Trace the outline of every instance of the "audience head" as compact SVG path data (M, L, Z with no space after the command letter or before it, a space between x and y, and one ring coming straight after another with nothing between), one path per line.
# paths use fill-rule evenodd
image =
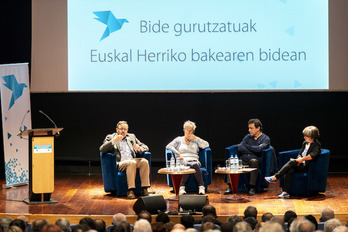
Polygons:
M270 220L273 216L273 214L269 212L264 213L261 217L261 221L263 222L270 221Z
M289 211L286 211L283 218L284 220L284 222L288 222L290 218L297 218L297 214L293 211L291 210L287 210Z
M115 225L114 224L111 228L110 232L127 232L125 227L123 225L119 224Z
M249 206L245 209L244 214L244 219L250 217L254 217L256 220L257 216L257 212L258 212L256 208L257 207L251 206Z
M79 224L82 225L82 224L87 225L90 229L94 230L96 229L95 220L89 217L82 217L84 218L80 219Z
M329 208L325 208L321 213L321 217L320 220L319 218L320 222L325 222L329 220L334 218L334 212L333 210Z
M60 227L63 232L69 232L71 230L70 227L70 223L68 219L65 218L62 218L58 219L55 223L56 225Z
M270 221L266 221L268 222L265 222L262 226L259 231L262 232L282 232L284 231L284 227L282 227L279 223Z
M62 231L60 227L54 224L50 224L50 225L44 227L43 232L60 232Z
M252 228L251 228L250 224L246 223L248 222L243 221L242 222L238 222L235 226L234 225L233 232L252 232Z
M29 222L26 216L22 215L19 216L15 219L20 219L24 221L25 223L25 227L26 225L25 231L29 230L28 229L28 226Z
M18 227L23 231L25 231L26 227L26 225L24 221L20 219L14 219L9 225L9 227L13 226L17 226Z
M150 232L152 231L150 222L147 219L143 219L141 218L137 220L134 225L134 232Z
M220 227L221 232L232 232L233 230L233 225L231 223L227 222L225 223L223 223Z
M205 205L202 209L203 218L205 216L209 216L207 215L214 217L212 218L217 218L216 210L214 206L212 205Z
M23 231L20 227L13 225L11 226L9 226L8 232L23 232Z
M96 231L101 232L106 232L106 224L104 220L100 219L95 219L95 221Z
M308 215L304 217L306 219L313 223L315 227L315 230L319 229L318 228L318 223L316 219L313 215Z
M348 227L341 225L343 226L339 226L334 229L333 232L348 232Z
M127 221L123 221L119 224L122 226L126 229L127 232L131 232L131 228L132 230L130 223Z
M300 224L299 222L298 228L298 232L314 232L316 229L314 224L310 221L306 219L307 220L303 220Z
M254 230L258 222L254 217L249 217L244 220L244 221L248 223L248 225L249 223L252 229L253 230Z
M145 210L141 211L138 215L137 220L144 219L148 221L150 223L152 222L152 218L150 213L148 211Z
M277 216L273 216L270 220L272 222L274 222L279 223L284 229L285 224L284 219L281 217Z
M7 216L3 217L0 219L0 224L3 229L5 232L9 229L9 225L13 220L11 217Z
M231 215L233 216L229 216L227 220L227 222L231 223L233 227L239 222L242 222L243 220L240 216L236 215Z
M169 222L165 224L165 225L167 232L170 232L173 228L175 224L174 222Z
M254 231L257 232L259 232L261 227L266 223L264 222L259 222L256 226Z
M340 220L333 218L328 220L327 220L324 225L324 232L331 232L337 227L343 225Z
M208 215L206 217L205 215L202 219L202 220L201 224L204 224L206 222L210 222L214 223L214 218L212 216Z
M286 230L288 232L290 232L290 227L292 223L296 218L291 218L288 220L288 224Z
M75 227L72 227L74 228L70 231L75 232L85 232L91 230L88 226L89 225L83 224L78 224L80 225L76 225Z
M122 221L126 221L126 216L122 213L118 213L113 215L113 220L112 224L115 225L116 225L122 222Z
M185 232L185 227L181 224L178 223L174 225L172 231L170 232Z
M298 226L301 222L305 220L304 218L297 218L295 219L294 219L290 226L290 232L298 232Z
M319 129L317 127L313 126L306 126L308 127L304 128L303 133L303 135L312 139L315 140L320 136L319 131Z
M216 229L216 225L212 222L205 222L204 224L202 220L202 226L201 224L200 232L209 231L207 230L212 230Z
M180 220L180 223L185 226L186 229L190 228L194 228L194 219L192 215L188 214L187 215L183 215Z
M165 224L166 223L170 222L170 218L169 218L168 214L162 212L158 214L156 218L156 222L161 222Z
M186 232L198 232L198 230L194 228L189 228L184 231Z
M164 223L160 222L156 222L151 224L152 232L166 232L166 227L165 229Z
M31 223L31 228L33 232L41 232L44 227L49 225L48 221L44 219L38 219L36 220Z

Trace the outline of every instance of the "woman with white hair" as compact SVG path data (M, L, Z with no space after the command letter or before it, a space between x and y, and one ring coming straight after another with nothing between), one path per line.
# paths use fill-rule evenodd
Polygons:
M205 189L203 179L202 172L200 168L201 164L200 164L198 155L199 149L204 149L209 147L209 143L206 141L198 137L194 134L196 128L196 124L191 121L186 121L184 124L184 136L180 136L176 138L165 147L172 151L175 155L179 156L185 166L189 166L194 169L195 169L196 173L194 175L199 187L199 194L204 195L205 193ZM185 189L185 185L190 175L183 175L179 192L179 194L184 194L186 193Z
M302 132L305 140L302 145L302 147L296 159L291 159L273 176L264 178L270 183L275 183L281 176L285 175L283 191L278 197L282 198L291 196L289 193L292 177L295 172L308 172L309 164L312 160L316 160L319 156L321 152L321 144L317 139L319 136L319 129L314 126L307 126Z

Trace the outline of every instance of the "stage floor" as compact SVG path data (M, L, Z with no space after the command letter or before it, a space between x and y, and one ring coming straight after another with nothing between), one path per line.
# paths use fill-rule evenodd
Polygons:
M112 196L104 192L102 178L101 174L89 175L56 175L55 180L55 189L51 199L58 200L57 204L33 205L28 205L22 201L28 198L28 185L10 189L2 189L1 193L0 210L1 214L53 214L76 215L112 215L119 212L129 215L136 215L132 208L136 200L129 200L125 197L118 197ZM326 192L318 196L306 198L293 197L288 199L280 199L276 197L281 191L278 184L270 184L268 191L254 196L249 196L246 194L239 194L246 198L241 202L233 202L226 200L226 196L222 194L227 186L223 181L223 175L213 174L213 184L209 186L207 193L210 203L216 207L217 214L221 216L238 215L243 215L244 209L250 205L257 207L259 216L268 211L278 215L283 215L286 210L293 210L299 215L306 215L311 214L319 218L320 212L326 207L330 207L344 221L348 214L348 174L329 174ZM165 175L152 174L152 188L158 194L163 195L165 199L174 196L167 185ZM168 211L178 211L177 202L170 201L166 200ZM6 182L2 179L2 184Z

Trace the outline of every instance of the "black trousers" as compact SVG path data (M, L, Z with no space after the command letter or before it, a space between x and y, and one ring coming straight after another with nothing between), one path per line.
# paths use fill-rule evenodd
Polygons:
M299 166L298 163L294 160L289 160L275 175L275 177L278 179L284 175L285 175L284 180L284 184L283 191L287 192L288 193L290 189L290 185L292 180L293 174L296 172L304 172L308 171L308 165L304 165L302 162Z

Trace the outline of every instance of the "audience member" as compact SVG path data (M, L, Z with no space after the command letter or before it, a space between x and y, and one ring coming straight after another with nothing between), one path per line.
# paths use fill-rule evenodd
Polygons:
M220 226L221 226L222 222L216 219L217 217L216 210L214 206L212 205L205 205L202 209L202 218L206 216L210 216L213 217L214 221L214 224L216 224ZM194 224L202 224L202 219L199 219L194 221Z
M54 224L49 224L51 225L46 226L43 228L43 232L62 232L61 228L58 226Z
M138 216L138 218L134 225L134 232L150 232L152 231L150 222L148 221L150 220L139 218ZM139 216L141 214L140 212Z
M283 228L285 227L285 223L283 218L278 216L273 216L270 220L271 222L275 222L280 224Z
M189 228L184 231L186 232L199 232L194 228ZM168 232L169 232L169 231L168 230Z
M122 221L126 221L126 216L122 213L118 213L113 215L113 220L112 224L115 225L116 225L122 222Z
M249 217L254 217L255 219L257 218L257 214L258 212L256 208L257 207L252 206L248 206L245 210L244 212L244 216L243 219L245 219Z
M84 218L80 219L79 223L80 225L84 224L88 226L90 229L95 230L96 230L96 227L95 220L89 217L82 217Z
M180 220L180 223L185 226L186 229L190 228L194 228L194 221L195 221L192 215L188 214L189 215L183 215Z
M248 223L248 225L249 223L252 229L253 230L254 230L258 222L254 217L248 217L247 219L246 217L244 221Z
M201 224L203 224L207 222L211 222L215 224L214 222L214 218L212 216L208 215L206 217L205 215L202 219Z
M169 218L168 214L162 212L158 214L156 218L156 222L161 222L165 224L166 223L170 222L170 218Z
M55 223L56 225L60 227L63 232L69 232L71 231L70 227L70 223L68 219L64 218L59 218Z
M310 221L306 219L302 221L298 226L298 232L314 232L316 229L314 224Z
M123 221L119 224L122 226L126 229L127 232L132 232L132 229L130 223L127 221Z
M233 227L239 222L242 222L243 220L240 216L236 215L231 215L233 216L229 216L227 220L227 222L231 223Z
M235 226L234 225L233 232L252 232L252 228L251 228L250 224L246 223L248 222L243 221L242 222L238 222Z
M174 222L169 222L165 224L165 226L167 230L167 232L170 232L173 228L175 224Z
M31 223L31 228L33 232L41 232L44 227L49 225L48 221L44 219L38 219L36 220Z
M23 231L20 227L13 225L11 226L9 226L8 232L23 232Z
M104 220L100 219L95 219L95 223L96 229L97 232L106 232L106 224ZM129 232L128 230L127 232Z
M79 225L81 224L77 225L74 227L73 227L71 231L74 232L85 232L91 230L88 226L89 225L83 224Z
M348 227L341 225L343 226L339 226L334 229L333 232L348 232Z
M261 217L261 222L263 222L270 221L270 220L273 216L273 214L269 212L264 213Z
M337 227L343 225L341 221L337 219L333 218L328 220L327 220L324 225L324 232L331 232Z
M216 229L216 225L212 222L204 222L206 223L202 223L200 230L200 232L209 231L207 230L212 230Z
M138 214L137 221L141 219L144 219L147 220L151 225L152 219L151 215L148 211L144 210L142 211Z
M308 215L304 217L306 219L313 223L315 226L315 230L318 230L318 223L316 219L313 215Z
M295 219L294 219L290 226L290 232L298 232L298 226L301 222L305 220L304 218L297 218Z
M268 221L264 223L260 229L260 232L284 232L284 227L282 227L279 223L270 221Z
M334 218L334 211L331 209L327 207L328 208L323 209L323 211L321 213L321 218L318 220L321 222L325 222L329 220Z
M26 216L22 215L19 216L15 219L20 219L24 221L25 223L25 230L23 231L27 232L28 230L28 226L29 222Z
M289 210L285 212L284 215L283 220L284 218L284 222L288 222L291 218L297 218L297 214L293 211L291 210Z
M290 227L292 223L296 218L291 218L288 220L288 224L286 230L288 232L290 232Z
M226 223L222 223L221 227L220 228L221 232L232 232L233 230L233 225L231 223L227 222Z
M18 227L23 231L25 231L26 227L25 222L21 219L14 219L9 225L9 227L13 226L17 226Z
M127 232L125 227L123 225L119 224L115 225L113 225L110 230L110 232Z
M257 232L259 232L261 227L266 223L264 222L259 222L256 226L254 231Z
M153 232L166 232L166 227L165 229L164 223L160 222L155 222L151 224L151 227Z
M9 230L9 225L13 220L11 217L7 216L3 217L0 219L0 224L3 229L4 232L7 232L8 228Z

